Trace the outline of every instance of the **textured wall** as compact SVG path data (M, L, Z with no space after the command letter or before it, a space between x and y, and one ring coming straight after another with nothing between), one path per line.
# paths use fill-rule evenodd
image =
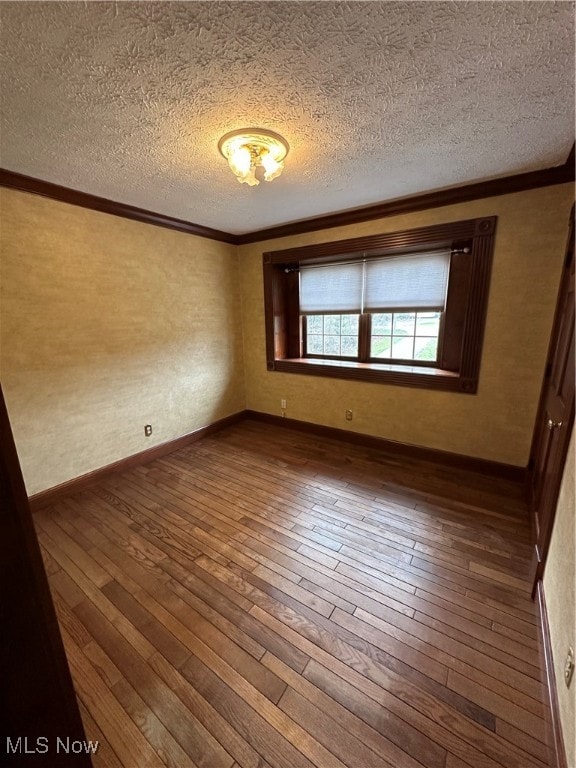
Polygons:
M239 282L234 247L2 189L2 318L1 375L29 494L33 493L185 433L245 407L279 414L280 398L288 399L288 416L406 442L521 465L526 465L562 260L572 189L569 184L258 244L241 247ZM266 250L492 214L499 215L495 259L479 391L475 396L266 372L264 334L261 253ZM244 394L240 308L242 294L247 400ZM142 436L145 422L155 425L152 439ZM346 407L355 411L352 423L343 420Z
M544 589L548 614L560 711L561 721L569 768L576 768L576 677L574 677L570 689L566 688L563 678L564 663L569 644L576 652L576 562L575 558L576 540L575 511L576 504L575 483L575 441L573 433L565 467L551 542L544 577Z
M240 247L244 323L247 408L279 415L281 398L288 399L286 416L419 445L526 467L560 275L573 190L571 185L561 185L431 210ZM262 252L382 232L388 232L487 215L498 215L495 254L478 394L474 396L266 371L263 303ZM354 413L353 422L344 421L344 411L349 407Z
M237 263L235 247L9 190L1 190L2 298L1 377L27 488L31 494L200 427L245 408ZM142 426L151 422L154 435L145 439Z

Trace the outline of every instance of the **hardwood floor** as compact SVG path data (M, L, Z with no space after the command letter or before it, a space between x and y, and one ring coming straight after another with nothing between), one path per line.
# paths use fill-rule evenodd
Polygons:
M147 465L118 474L35 515L35 520L88 738L100 740L95 767L197 766L207 768L543 768L548 765L536 608L530 599L528 518L518 488L506 482L438 468L422 462L399 462L359 447L246 421Z

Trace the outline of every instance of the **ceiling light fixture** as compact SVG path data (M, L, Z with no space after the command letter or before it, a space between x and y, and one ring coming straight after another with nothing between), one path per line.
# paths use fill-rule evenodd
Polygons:
M263 176L264 180L269 181L279 177L284 167L284 159L288 153L289 146L285 139L276 133L265 129L253 128L233 131L223 136L218 143L219 150L226 159L232 171L236 176L239 182L254 186L259 184L259 180L256 176L256 169L260 167L264 169Z

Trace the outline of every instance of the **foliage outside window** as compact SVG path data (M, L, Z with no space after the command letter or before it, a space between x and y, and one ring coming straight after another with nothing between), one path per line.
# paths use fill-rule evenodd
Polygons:
M473 393L477 391L496 217L457 222L438 226L266 253L264 259L267 361L268 370L362 380Z

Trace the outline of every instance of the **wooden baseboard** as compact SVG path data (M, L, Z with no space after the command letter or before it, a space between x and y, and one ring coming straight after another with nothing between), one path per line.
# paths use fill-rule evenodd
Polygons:
M232 425L242 420L245 412L242 411L219 420L211 424L193 431L173 440L168 441L141 452L132 455L33 495L29 497L29 502L32 512L45 507L66 496L77 493L98 482L105 476L147 463L155 459L173 452L205 437Z
M506 479L521 484L526 484L527 468L497 462L404 443L350 431L282 417L257 411L245 410L246 418L318 435L325 438L341 440L408 459L431 462L443 466L480 473L486 475Z
M175 439L122 459L33 495L28 498L32 512L47 506L61 498L81 491L98 482L107 475L144 464L182 448L200 439L241 421L246 418L314 434L320 437L345 441L407 459L432 462L438 465L471 471L520 483L525 483L527 469L491 461L403 443L364 434L287 418L250 410L245 410L219 420L209 425Z
M541 649L541 659L549 706L548 726L549 730L549 745L552 768L568 768L566 753L561 726L556 679L554 672L552 649L549 625L543 583L541 579L537 582L536 591L540 617Z

